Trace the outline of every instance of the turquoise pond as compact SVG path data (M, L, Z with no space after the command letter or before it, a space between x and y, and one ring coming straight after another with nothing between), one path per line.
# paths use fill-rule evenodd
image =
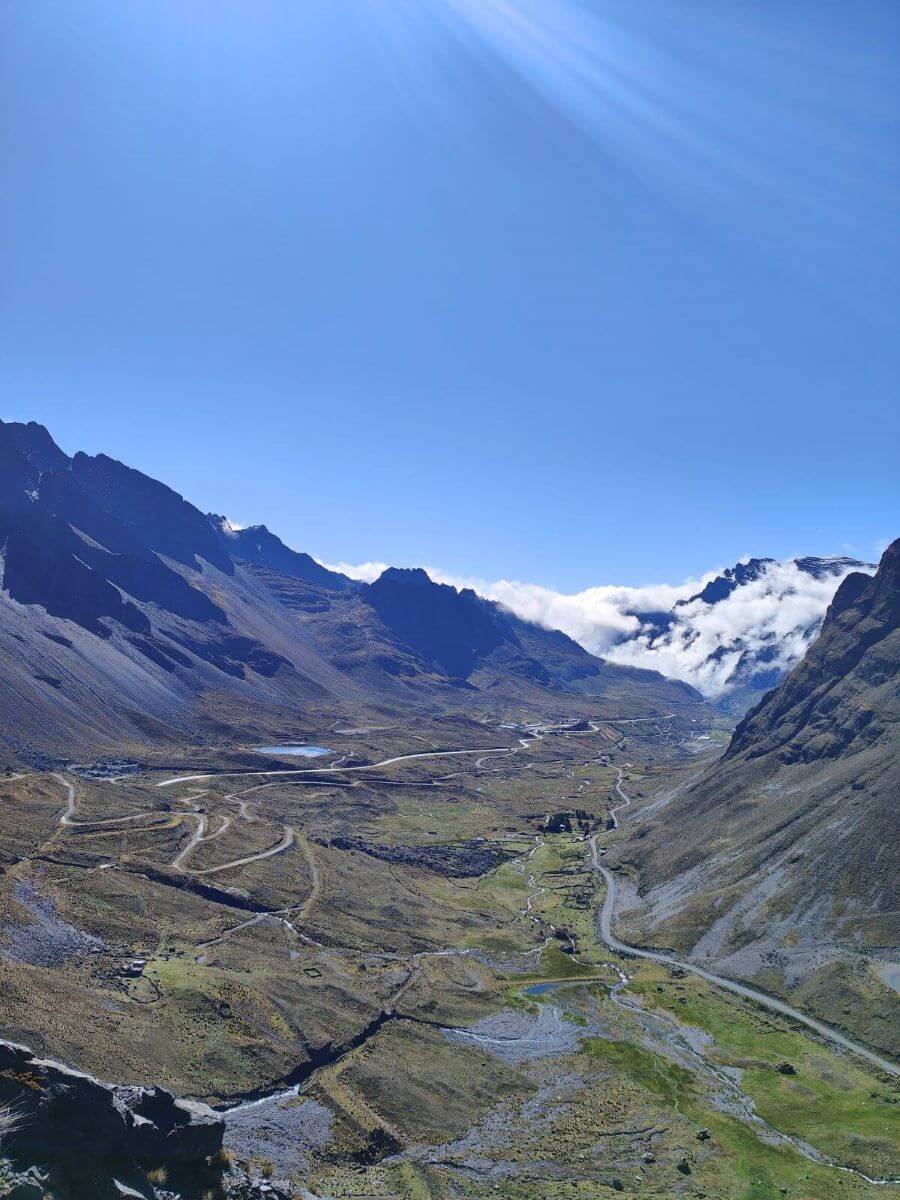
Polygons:
M274 755L282 755L306 757L317 757L331 753L328 748L312 745L298 745L287 744L255 747L256 752Z
M558 981L550 981L536 984L523 989L523 994L529 996L542 995L551 991L558 985Z

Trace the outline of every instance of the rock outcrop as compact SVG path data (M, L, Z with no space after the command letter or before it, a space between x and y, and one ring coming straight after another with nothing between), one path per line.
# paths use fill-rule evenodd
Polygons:
M217 1181L216 1157L222 1146L224 1120L206 1105L179 1099L163 1089L107 1085L89 1075L51 1060L36 1057L27 1047L0 1041L0 1108L10 1111L13 1125L4 1138L0 1152L21 1169L15 1186L25 1189L29 1179L37 1180L55 1200L97 1200L124 1195L155 1196L146 1172L165 1168L172 1188L186 1198L200 1195Z
M451 845L436 845L416 846L376 844L357 837L335 836L327 843L339 849L356 851L387 862L416 867L449 877L460 878L479 877L494 869L507 859L508 855L477 840Z

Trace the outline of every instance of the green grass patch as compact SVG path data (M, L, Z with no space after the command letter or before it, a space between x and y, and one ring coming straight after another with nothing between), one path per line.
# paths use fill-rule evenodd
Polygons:
M900 1108L896 1084L884 1084L845 1055L840 1055L762 1012L758 1013L725 999L696 979L673 981L656 971L646 971L629 986L650 1007L666 1008L680 1023L700 1027L715 1038L715 1047L709 1048L723 1061L743 1068L742 1088L754 1101L760 1116L779 1131L801 1138L837 1161L863 1169L867 1174L893 1174L900 1170ZM781 1074L776 1067L789 1062L797 1074Z
M709 1195L737 1200L777 1200L784 1195L799 1196L806 1200L836 1200L840 1197L886 1196L885 1190L805 1159L790 1147L769 1145L761 1140L753 1129L734 1117L706 1108L691 1073L662 1057L630 1043L591 1037L582 1043L582 1051L604 1062L650 1095L665 1111L676 1112L692 1124L706 1126L712 1134L711 1153L704 1161L688 1143L688 1156L692 1159L695 1184Z
M665 1105L681 1112L689 1106L695 1095L694 1079L690 1072L641 1047L625 1042L608 1040L601 1038L590 1038L581 1043L583 1050L591 1056L602 1060L652 1094Z
M551 944L542 951L540 969L542 977L553 979L562 978L576 978L593 975L592 969L575 962L572 957L563 953L558 946Z

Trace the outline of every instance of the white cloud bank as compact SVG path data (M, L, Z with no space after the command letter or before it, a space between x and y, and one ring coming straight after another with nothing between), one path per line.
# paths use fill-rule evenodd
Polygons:
M770 563L760 578L736 588L728 597L713 605L696 600L678 609L675 622L669 631L654 639L648 631L613 647L605 656L617 663L654 668L666 675L689 682L711 698L722 694L753 666L789 670L803 655L816 633L837 587L850 571L845 568L817 579L801 570L794 562Z
M661 584L641 587L599 586L575 593L562 593L540 585L506 580L490 581L449 575L439 569L425 567L435 581L473 589L483 597L497 601L521 618L565 632L591 652L617 663L656 670L667 676L686 681L711 698L723 694L749 672L762 655L759 669L789 669L800 659L816 633L833 594L850 569L837 559L832 572L817 578L801 570L794 561L768 563L758 579L737 587L728 597L712 605L699 600L675 608L676 603L695 595L722 571L716 570L677 585ZM372 582L385 569L386 563L326 564L356 579ZM672 612L674 621L666 633L649 627L645 614Z

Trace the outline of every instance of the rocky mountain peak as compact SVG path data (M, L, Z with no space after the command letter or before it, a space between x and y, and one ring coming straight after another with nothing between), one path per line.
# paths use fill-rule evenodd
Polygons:
M419 567L408 568L388 567L371 586L375 588L395 585L427 587L436 588L448 585L441 585L434 582L423 568Z
M60 471L68 468L70 460L56 444L47 429L38 423L33 421L26 423L0 421L0 440L6 445L16 450L21 457L41 471L51 470Z

